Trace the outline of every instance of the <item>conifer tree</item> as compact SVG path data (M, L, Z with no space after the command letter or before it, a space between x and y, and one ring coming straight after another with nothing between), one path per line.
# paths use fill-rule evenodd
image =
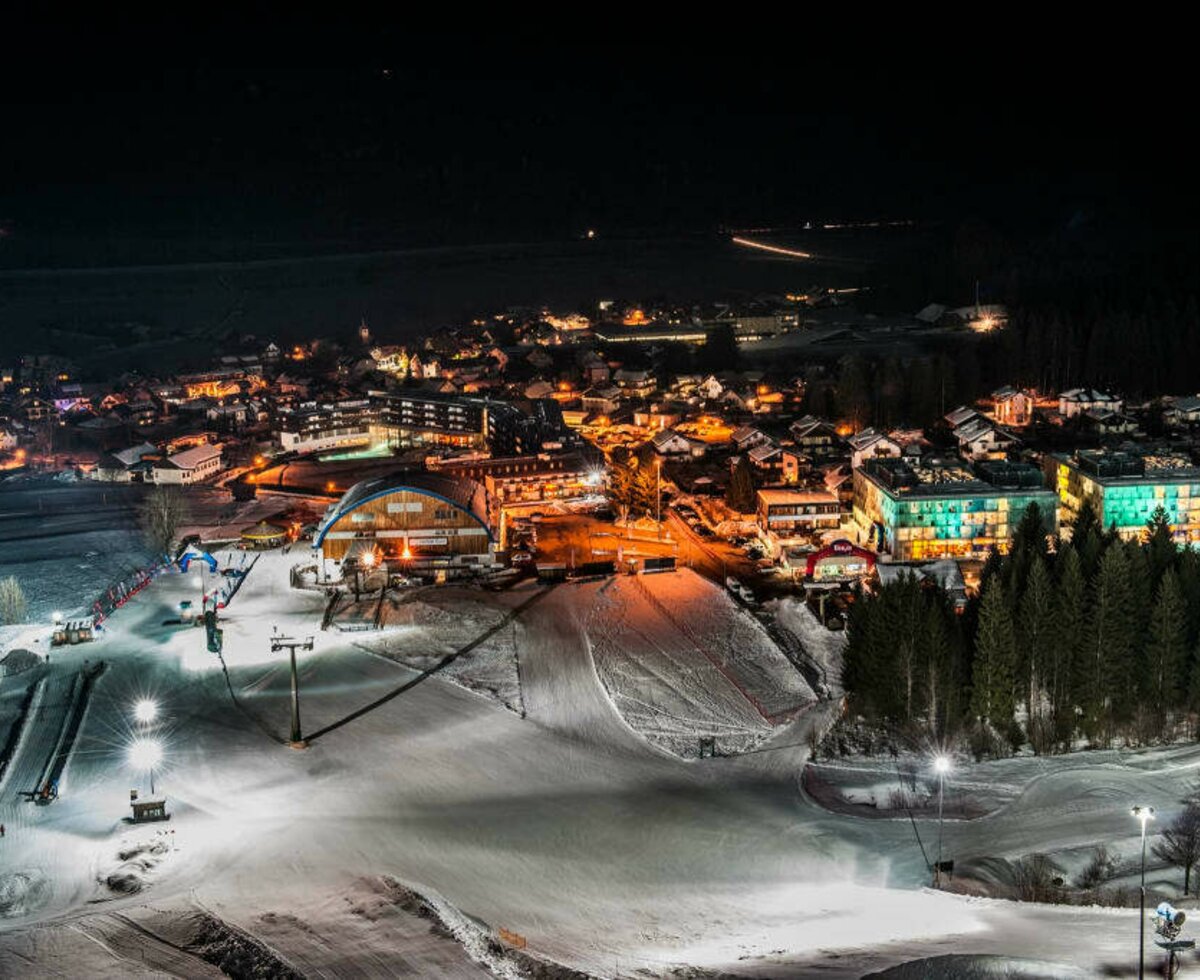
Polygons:
M1087 614L1087 590L1078 553L1073 546L1068 545L1058 555L1059 574L1056 592L1055 616L1057 629L1057 641L1051 645L1051 664L1047 670L1057 739L1063 744L1069 740L1075 725L1074 709L1083 686L1082 677L1085 667L1085 645Z
M946 703L950 686L950 640L946 623L946 612L943 604L935 600L928 603L924 618L923 631L922 657L924 664L924 688L927 722L930 732L937 738L945 733L947 720Z
M1082 676L1081 696L1089 735L1110 735L1114 721L1128 713L1131 704L1132 658L1134 636L1130 614L1131 589L1128 579L1129 566L1124 547L1114 546L1106 550L1092 586L1092 597L1087 636L1086 663Z
M1128 576L1130 595L1129 615L1135 644L1142 642L1146 633L1150 612L1156 596L1157 583L1153 582L1146 550L1136 541L1123 542L1128 564Z
M1012 613L999 578L994 576L985 587L980 608L972 680L972 714L982 722L989 724L996 730L1006 730L1012 721L1015 708L1013 694L1015 671L1016 647Z
M1020 695L1027 703L1031 738L1035 723L1041 714L1043 694L1058 638L1052 580L1041 557L1035 557L1030 568L1017 619L1017 632L1019 643L1019 663L1022 688Z
M1186 634L1186 614L1178 577L1173 569L1168 569L1163 576L1153 609L1149 626L1149 641L1141 674L1142 702L1156 712L1161 724L1166 712L1178 706L1187 657Z
M1145 536L1152 579L1152 587L1156 589L1161 578L1167 568L1173 565L1177 551L1167 513L1164 507L1160 504L1153 511L1146 525Z

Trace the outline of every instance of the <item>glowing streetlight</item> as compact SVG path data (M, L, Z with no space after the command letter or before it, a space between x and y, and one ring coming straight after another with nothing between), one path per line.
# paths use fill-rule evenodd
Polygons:
M134 706L134 716L137 722L143 726L148 725L156 719L158 712L158 706L153 700L144 698L137 701Z
M1141 860L1140 883L1139 929L1139 961L1138 974L1139 980L1144 980L1144 941L1145 911L1145 898L1146 894L1145 881L1146 829L1147 823L1154 818L1154 808L1150 806L1137 805L1132 808L1132 815L1141 822Z
M154 768L161 762L163 754L161 745L157 740L148 738L138 738L130 744L128 751L128 758L131 765L138 770L148 770L149 774L151 796L155 795L154 782Z
M62 623L63 619L63 615L61 611L55 610L52 614L51 618L54 625L58 625Z
M946 774L951 770L951 759L945 755L937 755L933 761L933 767L938 777L938 832L937 855L935 867L934 882L935 887L940 886L940 876L942 865L943 815L944 783Z

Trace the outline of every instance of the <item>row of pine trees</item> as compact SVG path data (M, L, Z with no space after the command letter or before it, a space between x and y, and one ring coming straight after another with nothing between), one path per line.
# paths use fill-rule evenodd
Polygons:
M1081 507L1067 541L1048 539L1036 504L1023 515L1007 557L993 553L982 570L979 595L958 612L943 591L909 575L852 605L843 678L853 711L886 726L944 741L968 734L978 753L994 753L1028 744L1037 752L1065 751L1081 743L1107 745L1118 739L1137 744L1181 737L1200 706L1200 553L1174 545L1165 512L1156 510L1140 541L1123 541L1111 530L1105 531L1090 500Z

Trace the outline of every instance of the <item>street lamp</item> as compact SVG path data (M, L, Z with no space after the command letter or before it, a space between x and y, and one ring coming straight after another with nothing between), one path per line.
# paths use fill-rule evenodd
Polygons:
M944 781L946 774L951 770L951 761L947 755L939 755L934 758L933 767L938 777L938 830L937 853L934 878L934 886L939 888L942 863L943 817Z
M151 796L155 796L154 779L154 768L162 761L162 749L160 744L157 740L148 738L138 738L129 745L128 757L131 764L136 770L149 770L150 790Z
M1146 824L1154 818L1154 807L1138 805L1132 808L1132 815L1139 820L1141 825L1141 859L1140 882L1139 931L1139 961L1138 974L1139 980L1144 980L1144 947L1145 901L1146 894L1145 879L1146 835Z
M662 461L661 457L656 457L655 461L656 465L656 513L657 535L661 540L662 535L661 512L661 479Z
M143 726L148 726L156 719L158 712L158 706L152 699L144 698L139 700L135 703L133 711L136 721Z
M52 623L57 626L62 623L63 619L63 615L61 611L55 610L52 614Z

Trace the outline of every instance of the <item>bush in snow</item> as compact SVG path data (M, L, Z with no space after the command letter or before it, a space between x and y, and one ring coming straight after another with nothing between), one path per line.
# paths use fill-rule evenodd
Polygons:
M1046 903L1062 903L1065 897L1060 869L1044 854L1036 853L1020 859L1013 867L1013 884L1019 900Z
M1096 847L1088 864L1078 876L1076 882L1078 888L1085 890L1092 890L1103 884L1115 876L1116 872L1116 860L1109 852L1105 846L1101 845Z

